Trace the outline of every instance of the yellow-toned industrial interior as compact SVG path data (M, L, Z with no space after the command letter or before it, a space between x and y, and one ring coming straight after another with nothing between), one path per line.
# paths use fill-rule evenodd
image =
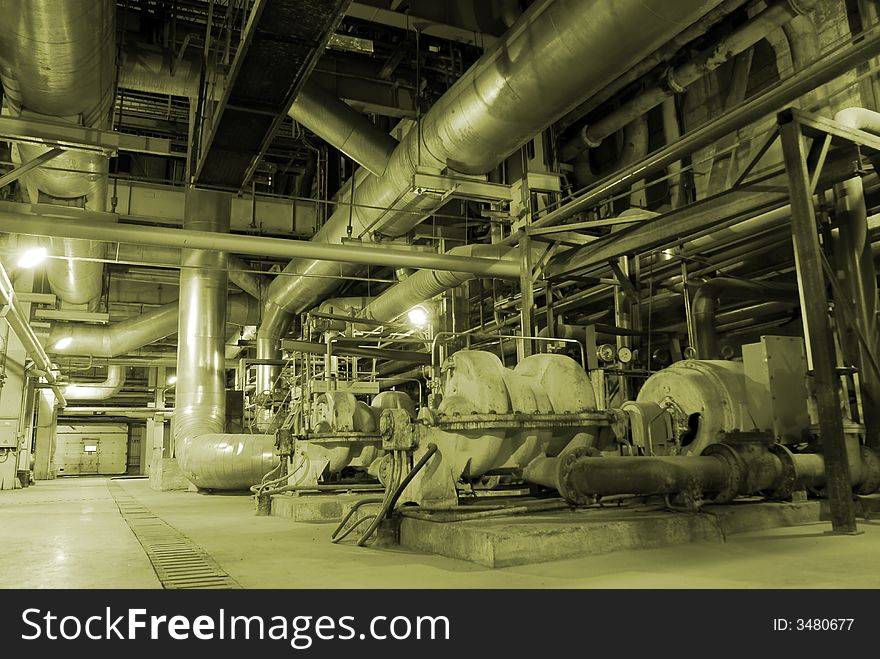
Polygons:
M868 0L0 0L0 562L0 587L206 588L389 587L878 587L863 568L880 546L880 354L877 258L880 253L880 14Z

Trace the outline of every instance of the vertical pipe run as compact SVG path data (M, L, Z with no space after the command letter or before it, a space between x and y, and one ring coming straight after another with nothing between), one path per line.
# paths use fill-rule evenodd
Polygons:
M181 257L176 399L173 420L173 437L177 459L186 478L201 489L246 490L275 466L274 437L266 435L224 435L226 404L225 362L226 300L228 282L226 253L183 248ZM228 231L230 223L231 197L226 194L188 188L183 223L187 229L207 231Z

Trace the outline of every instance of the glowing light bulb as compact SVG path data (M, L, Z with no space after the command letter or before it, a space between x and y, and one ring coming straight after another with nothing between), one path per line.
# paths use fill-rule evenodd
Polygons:
M17 263L19 267L29 269L35 267L44 261L47 255L47 251L45 247L36 247L25 250L21 255Z
M417 306L408 311L408 319L411 324L416 327L421 327L428 323L428 311L423 307Z
M173 375L167 378L167 383L168 385L172 385L176 384L177 380L177 375Z

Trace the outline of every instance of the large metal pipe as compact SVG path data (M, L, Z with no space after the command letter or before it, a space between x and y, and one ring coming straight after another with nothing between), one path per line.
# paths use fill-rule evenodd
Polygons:
M584 149L597 146L606 138L659 105L668 97L682 91L735 56L747 50L780 26L797 16L812 10L815 0L776 0L747 23L719 42L711 49L703 52L681 65L667 71L663 81L642 92L599 121L582 129L574 138L563 145L560 151L560 158L567 161L573 159Z
M393 152L397 145L397 140L380 129L365 116L348 105L315 82L308 80L300 91L288 113L291 118L307 128L376 176L383 175Z
M634 182L647 179L651 176L662 171L670 164L710 144L727 134L760 119L847 71L880 54L880 30L875 30L853 45L831 52L798 73L703 126L685 135L675 143L667 146L645 159L609 174L586 192L569 203L535 219L530 226L534 228L553 226L574 215L591 208L604 199L630 188ZM516 245L518 236L514 234L503 242Z
M128 353L172 335L178 330L178 318L180 311L180 301L174 301L120 322L109 325L97 325L81 323L54 323L47 343L49 351L57 356L82 355L93 357L110 358ZM259 306L252 297L245 295L230 296L227 308L227 322L236 325L252 325L257 323L259 318Z
M719 298L741 300L776 300L798 302L797 286L793 285L735 279L722 277L717 277L700 286L693 298L692 307L695 346L698 359L721 359L716 323L716 308Z
M288 113L291 118L307 128L376 176L382 175L397 144L394 138L380 129L365 116L325 89L320 84L309 79L302 87ZM153 93L166 94L196 98L199 91L200 63L197 57L176 57L170 52L135 45L127 48L120 71L120 87Z
M223 252L187 249L181 252L180 295L176 394L172 430L175 453L184 476L200 489L243 490L260 481L263 475L275 467L274 435L225 434L226 383L224 357L227 283L226 256ZM208 191L187 189L184 223L188 230L225 231L229 228L231 201L230 195Z
M413 307L442 293L477 277L474 273L431 270L419 270L381 294L364 308L359 317L374 321L390 322ZM451 255L462 256L501 258L510 258L511 253L518 257L518 251L505 246L491 245L466 245L454 248L447 253ZM512 259L511 262L518 265L518 261Z
M65 121L88 127L109 128L114 92L115 3L105 0L94 2L35 0L10 0L4 7L4 20L0 22L0 71L9 111L15 116L39 114L54 121ZM21 182L33 202L62 200L65 205L76 204L100 211L106 208L108 158L71 151L56 158L46 167L34 169L22 176ZM52 240L50 244L55 255L61 257L47 262L46 269L50 284L60 300L74 304L94 303L102 291L102 262L86 260L103 257L103 245L87 240ZM13 147L13 157L22 162L28 162L46 152L48 147L20 144Z
M413 190L412 179L418 166L469 174L484 174L588 95L595 92L716 6L721 0L683 0L672 4L665 0L619 0L612 4L596 0L539 0L533 3L512 27L423 116L418 130L411 130L394 151L382 178L356 172L347 194L339 197L351 203L341 204L313 239L314 243L338 243L350 235L358 236L376 233L394 236L403 235L446 201ZM302 312L333 290L337 281L325 277L356 273L356 267L322 263L311 259L292 261L285 269L286 275L309 275L277 277L269 288L262 330L268 336L286 322L289 314ZM625 35L638 34L637 48Z
M107 400L118 394L126 383L126 366L110 364L108 368L107 376L104 381L91 383L75 382L69 383L65 389L66 399L79 401L88 400Z

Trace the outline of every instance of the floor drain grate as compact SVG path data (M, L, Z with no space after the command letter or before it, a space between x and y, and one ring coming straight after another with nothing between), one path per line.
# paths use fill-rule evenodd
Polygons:
M220 567L209 555L178 531L145 508L119 485L111 482L108 487L123 518L129 526L150 560L160 582L165 589L236 589L242 587Z

